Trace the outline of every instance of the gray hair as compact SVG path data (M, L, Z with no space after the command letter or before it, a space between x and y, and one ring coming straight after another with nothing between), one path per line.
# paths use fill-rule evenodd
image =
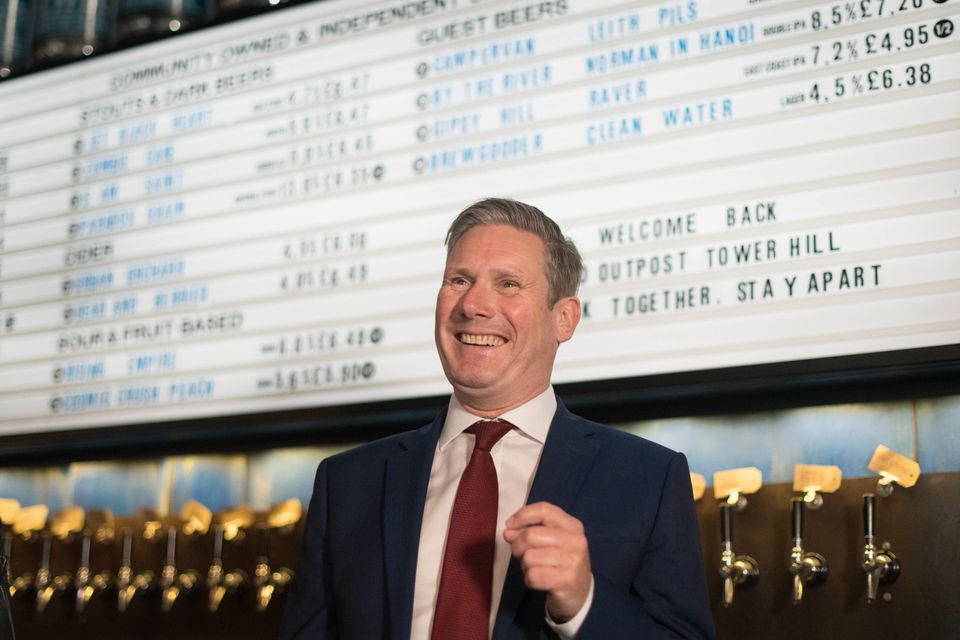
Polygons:
M583 262L579 252L572 240L564 235L556 223L537 208L516 200L499 198L488 198L474 203L462 211L451 224L445 240L448 255L462 238L474 227L488 225L505 225L536 235L544 242L546 275L549 282L548 303L551 308L560 298L576 296L583 271Z

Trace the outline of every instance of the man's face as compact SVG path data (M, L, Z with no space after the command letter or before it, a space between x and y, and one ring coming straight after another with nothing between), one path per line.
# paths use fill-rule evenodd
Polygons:
M462 237L448 256L436 307L435 337L443 369L462 404L477 413L495 415L525 402L540 393L548 386L558 345L571 337L579 319L579 302L574 298L560 299L551 310L548 305L549 289L545 265L544 242L534 234L503 225L476 226Z

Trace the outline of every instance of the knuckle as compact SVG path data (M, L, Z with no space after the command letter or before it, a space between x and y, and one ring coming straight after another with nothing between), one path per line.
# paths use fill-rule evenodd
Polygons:
M537 526L539 527L531 527L526 530L526 536L528 541L533 545L543 544L545 541L546 535L545 537L544 527Z
M588 553L589 547L587 539L584 537L580 537L576 539L575 546L576 549L580 554L585 555Z
M530 568L530 570L525 573L525 581L530 588L541 589L547 584L547 572L544 568L535 566Z

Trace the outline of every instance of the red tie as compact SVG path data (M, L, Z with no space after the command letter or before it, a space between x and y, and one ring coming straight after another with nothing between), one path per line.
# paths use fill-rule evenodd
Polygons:
M490 450L514 425L501 421L479 421L465 431L476 436L472 456L460 479L453 507L445 550L431 637L434 640L488 640L492 590L492 578L499 493L497 476Z

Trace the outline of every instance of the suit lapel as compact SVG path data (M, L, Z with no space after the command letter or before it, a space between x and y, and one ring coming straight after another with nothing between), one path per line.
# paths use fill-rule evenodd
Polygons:
M401 439L395 452L387 458L384 481L383 528L384 569L388 604L390 637L396 640L408 640L412 621L412 609L420 531L428 483L437 440L445 418L445 410L431 424L410 433Z
M551 425L527 503L543 501L549 502L569 513L598 451L591 438L595 430L593 426L571 414L558 399L557 410ZM534 610L529 610L525 601L530 594L525 587L522 570L516 559L511 559L506 577L495 628L494 639L499 640L518 636L511 633L511 629L517 626L527 630L528 625L541 624L544 616L543 597L532 598L540 605Z

